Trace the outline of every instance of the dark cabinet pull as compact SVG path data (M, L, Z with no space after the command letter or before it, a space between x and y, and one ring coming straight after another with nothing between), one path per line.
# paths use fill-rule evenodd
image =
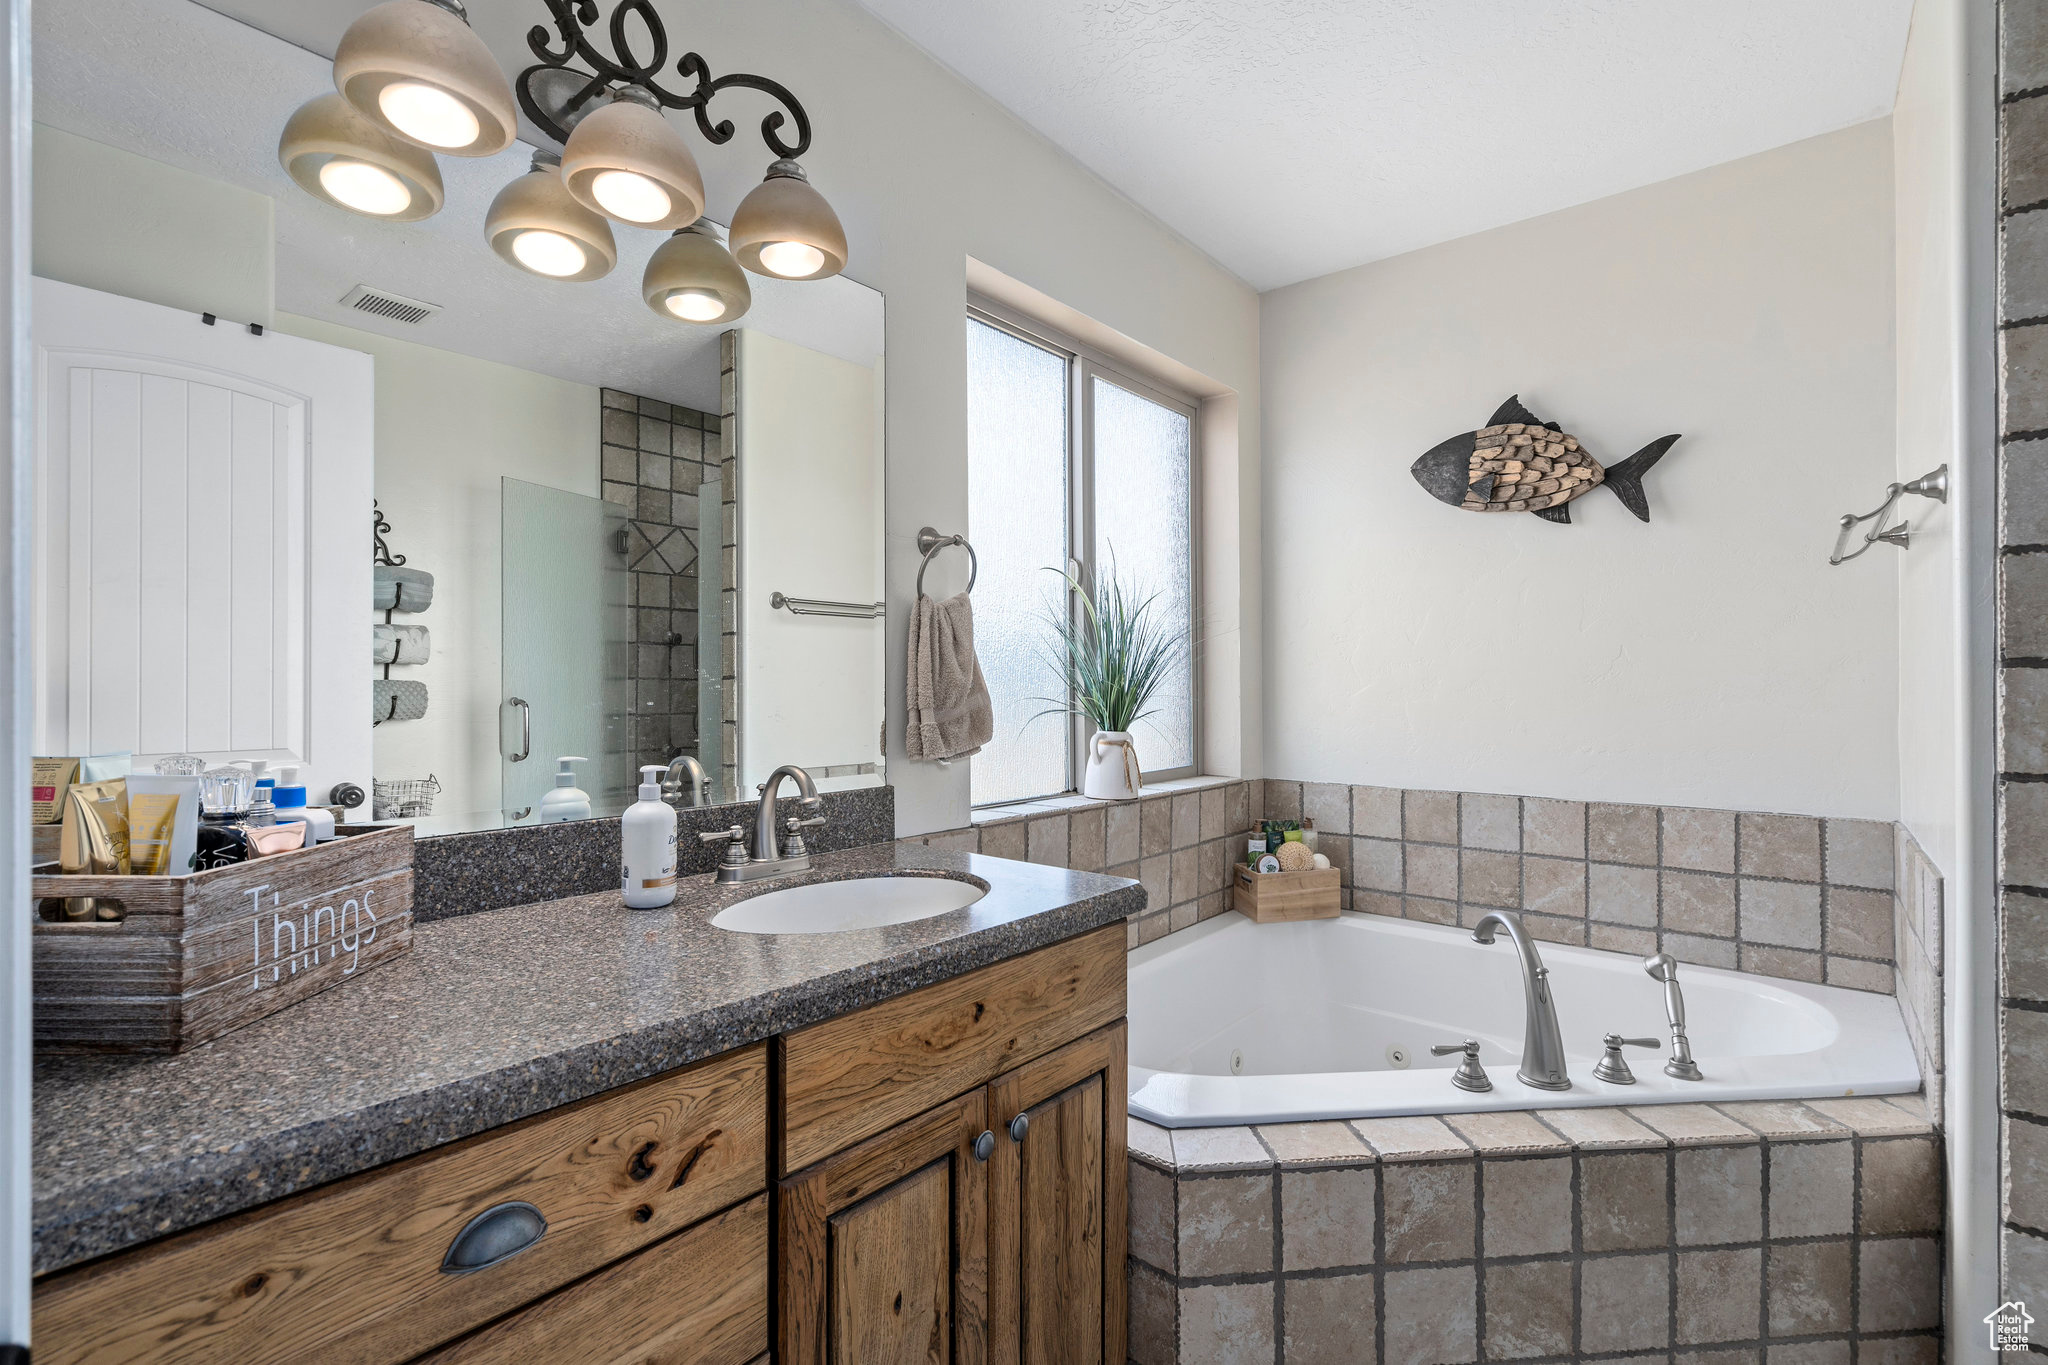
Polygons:
M995 1139L992 1131L984 1130L974 1141L972 1150L976 1160L984 1163L991 1159L995 1145Z
M1024 1140L1028 1132L1029 1124L1028 1114L1020 1112L1009 1122L1008 1131L1013 1142L1020 1143Z
M465 1274L483 1270L507 1260L537 1243L547 1229L547 1221L536 1206L522 1201L509 1201L492 1207L470 1220L452 1240L441 1267L443 1274Z

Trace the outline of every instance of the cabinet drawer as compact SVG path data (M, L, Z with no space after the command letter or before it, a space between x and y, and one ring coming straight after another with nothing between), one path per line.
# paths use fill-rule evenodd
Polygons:
M33 1327L38 1365L56 1362L206 1362L378 1365L409 1359L764 1189L766 1173L766 1053L757 1045L429 1152L43 1282L33 1294ZM451 1244L480 1214L513 1203L531 1205L547 1227L529 1246L480 1269L444 1270Z
M421 1360L418 1365L522 1365L536 1361L574 1361L581 1365L746 1365L768 1346L768 1201L765 1193L697 1227L675 1235Z
M1116 924L778 1038L783 1066L783 1129L777 1173L786 1176L1125 1015L1126 976L1124 927Z

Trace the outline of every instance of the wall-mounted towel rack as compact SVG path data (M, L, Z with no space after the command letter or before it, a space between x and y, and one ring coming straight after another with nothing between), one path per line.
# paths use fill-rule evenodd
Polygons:
M882 618L885 614L885 603L881 601L869 603L857 603L792 597L776 591L770 598L771 608L787 610L797 616L823 616L865 619Z
M957 546L966 550L970 559L969 579L963 591L972 592L978 573L978 559L972 546L963 535L940 535L933 527L927 526L920 529L917 540L917 545L923 557L916 585L916 595L922 597L924 574L935 554L942 549Z
M1908 483L1890 483L1884 502L1872 512L1860 515L1846 514L1840 519L1837 541L1829 560L1830 566L1839 565L1859 556L1880 541L1905 549L1910 545L1910 522L1902 518L1896 525L1887 525L1890 515L1903 495L1910 493L1945 503L1948 495L1948 465L1944 465ZM1856 526L1868 520L1876 523L1864 535L1862 544L1852 551L1844 553Z

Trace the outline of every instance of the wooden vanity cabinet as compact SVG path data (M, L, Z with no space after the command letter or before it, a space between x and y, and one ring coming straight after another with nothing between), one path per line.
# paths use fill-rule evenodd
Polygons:
M33 1291L38 1362L230 1362L234 1365L482 1365L543 1360L609 1365L759 1365L772 1345L777 1365L1123 1365L1125 1358L1125 930L1115 924L838 1017L45 1278Z
M830 1145L832 1131L861 1133L858 1141L783 1177L777 1185L778 1282L777 1361L784 1365L861 1365L875 1361L926 1361L951 1365L1121 1365L1125 1358L1125 1056L1123 931L1120 926L1078 937L782 1039L785 1160ZM944 1087L959 1092L924 1112L869 1136L871 1107L892 1097Z

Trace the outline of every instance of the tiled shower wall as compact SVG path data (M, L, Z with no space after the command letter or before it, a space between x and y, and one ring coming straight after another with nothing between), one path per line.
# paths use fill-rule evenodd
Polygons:
M607 708L608 748L631 756L630 766L667 762L679 753L697 753L699 741L698 660L698 497L701 484L720 475L723 446L719 416L607 388L602 391L601 465L603 497L627 515L623 559L629 578L631 629L614 648L606 671L614 689Z
M1342 902L1349 910L1470 926L1489 909L1517 909L1534 935L1548 940L1632 953L1671 952L1684 962L1898 995L1931 1097L1940 1102L1942 881L1910 835L1889 823L1795 815L1576 802L1504 795L1267 780L1180 783L1131 803L1047 802L978 811L974 827L920 837L921 843L1134 878L1148 890L1147 909L1127 925L1133 948L1230 910L1228 877L1251 827L1262 818L1307 819L1342 877Z
M1997 724L2001 774L1998 797L2001 985L2001 1088L2003 1119L2003 1296L2032 1304L2036 1319L2030 1330L2034 1352L2048 1343L2048 1135L2048 4L2040 0L2000 0L2000 211L1999 692Z

